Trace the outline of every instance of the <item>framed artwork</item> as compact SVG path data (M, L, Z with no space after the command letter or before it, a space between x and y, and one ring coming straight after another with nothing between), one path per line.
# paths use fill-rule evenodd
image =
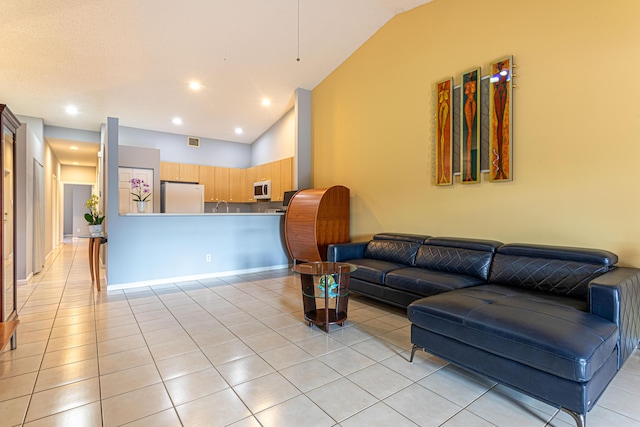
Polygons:
M481 90L480 81L480 68L475 68L463 74L461 80L462 84L460 92L461 100L460 104L462 109L460 116L461 127L460 148L460 161L461 183L465 184L480 183L480 113L481 109L480 94Z
M436 120L436 185L452 185L453 181L452 130L453 114L452 107L453 85L453 77L436 83L436 111L437 115Z
M512 111L512 80L513 56L508 56L490 64L490 79L489 83L490 97L490 123L489 127L490 133L489 145L490 167L489 172L491 182L512 181L513 168L512 125L513 116Z

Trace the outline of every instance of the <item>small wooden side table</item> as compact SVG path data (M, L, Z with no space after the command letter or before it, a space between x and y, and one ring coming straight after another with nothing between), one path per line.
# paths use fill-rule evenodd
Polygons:
M89 261L91 278L92 284L94 281L96 282L97 290L101 292L100 279L100 247L102 243L107 243L107 237L105 233L94 233L96 234L81 235L77 237L82 238L89 238Z
M322 328L325 332L329 332L330 324L338 324L342 326L347 317L347 313L350 275L357 267L352 264L337 262L313 262L297 264L291 270L300 274L301 279L304 314L305 319L309 322L309 326L315 324Z

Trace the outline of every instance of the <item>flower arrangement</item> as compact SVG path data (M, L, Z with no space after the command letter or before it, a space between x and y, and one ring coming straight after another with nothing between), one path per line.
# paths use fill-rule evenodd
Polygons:
M149 197L151 196L151 192L149 184L145 183L143 179L135 178L130 179L131 189L131 195L133 195L133 200L139 202L146 202Z
M91 225L101 225L106 217L98 209L99 200L98 195L92 194L91 198L85 202L85 206L89 209L90 213L85 213L84 216L85 220Z

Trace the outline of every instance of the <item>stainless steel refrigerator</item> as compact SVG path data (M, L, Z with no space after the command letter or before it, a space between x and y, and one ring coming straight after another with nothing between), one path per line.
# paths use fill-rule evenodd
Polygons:
M196 184L176 183L165 182L161 184L161 212L166 213L204 213L204 186Z

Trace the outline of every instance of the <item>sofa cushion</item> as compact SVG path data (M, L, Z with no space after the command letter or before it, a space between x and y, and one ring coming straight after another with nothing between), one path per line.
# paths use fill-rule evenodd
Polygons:
M488 282L531 289L549 293L558 294L586 300L588 292L588 283L595 278L609 271L617 260L616 256L610 252L597 250L536 245L509 244L500 247L494 258Z
M483 280L476 277L439 271L428 270L420 268L409 267L394 270L389 272L386 277L385 282L388 287L413 293L417 295L428 296L461 288L483 284Z
M402 241L380 240L373 240L368 243L364 254L364 258L379 260L402 264L409 266L414 264L416 252L421 245L418 243Z
M614 323L584 311L587 305L584 301L551 295L529 290L490 284L461 289L421 299L411 304L408 309L409 318L413 324L427 330L531 367L573 381L586 382L594 375L615 349L618 336L618 328Z
M416 256L415 265L419 267L446 272L462 274L487 280L494 251L502 244L500 242L484 240L452 238L431 238L422 246L419 249Z
M377 284L382 286L385 282L385 278L388 272L400 268L407 267L403 264L374 259L362 258L364 259L353 259L344 261L344 262L356 265L357 269L350 274L350 277Z

